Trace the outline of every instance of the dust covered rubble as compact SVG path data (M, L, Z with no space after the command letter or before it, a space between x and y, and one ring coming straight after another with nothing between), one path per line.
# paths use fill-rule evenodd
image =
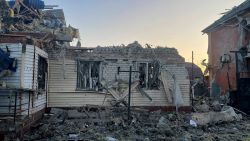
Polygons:
M192 116L192 121L196 124L201 125L214 124L223 122L227 122L238 121L242 120L242 113L245 117L246 116L248 115L236 109L216 99L207 97L197 97L194 103L194 107L193 107L195 112L191 114ZM237 114L237 113L234 111L241 112Z
M246 119L239 121L221 122L195 126L190 125L190 121L192 118L192 114L184 113L178 113L178 117L176 113L167 113L159 111L150 112L150 111L139 109L132 109L130 125L128 124L127 117L127 111L126 107L101 108L95 107L94 108L60 109L53 108L50 114L46 114L42 120L37 124L31 127L31 131L25 135L25 140L98 140L102 141L125 140L136 140L141 141L148 140L152 141L171 140L188 141L195 140L243 140L250 139L250 123L248 119Z

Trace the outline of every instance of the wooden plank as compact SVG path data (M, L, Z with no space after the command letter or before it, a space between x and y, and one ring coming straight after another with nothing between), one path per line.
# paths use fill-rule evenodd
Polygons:
M168 102L172 103L173 101L172 100L172 96L170 92L169 84L167 78L168 78L168 74L167 71L163 70L162 69L160 77L163 84L164 91L167 97L168 101Z
M103 80L100 82L103 87L105 87L105 88L116 100L120 100L120 97L118 93L112 88L108 88L107 83L107 82Z
M121 98L120 96L120 100L124 99L128 94L129 90L129 87L127 87L124 92L123 91ZM131 84L131 91L135 89L139 84L139 82L137 81Z

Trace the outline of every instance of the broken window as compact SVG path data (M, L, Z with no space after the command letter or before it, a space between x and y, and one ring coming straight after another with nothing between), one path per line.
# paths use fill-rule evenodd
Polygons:
M250 57L246 57L246 64L248 72L250 72Z
M147 76L147 64L145 63L140 63L139 66L139 86L140 84L141 88L145 88L147 85L147 80L146 82Z
M77 70L77 89L80 90L93 90L98 91L100 85L99 80L100 74L99 76L100 70L100 62L94 61L78 61Z
M46 59L40 56L39 55L38 62L38 89L41 90L45 90L46 86L47 69L47 67L48 67Z
M159 67L160 67L158 62L154 61L156 62L149 63L148 68L148 88L151 89L159 89L160 85L160 81L158 77L159 75Z
M160 67L158 62L154 61L156 62L148 63L140 63L139 66L139 84L141 88L156 89L158 90L160 87L160 81L158 77L159 75L159 67Z

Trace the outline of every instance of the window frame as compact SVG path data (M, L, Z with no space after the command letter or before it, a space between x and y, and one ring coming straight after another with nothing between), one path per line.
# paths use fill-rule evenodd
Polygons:
M37 69L37 89L40 90L46 90L46 84L47 86L46 80L48 80L48 62L47 58L44 57L40 55L38 55L38 61L37 66L38 64ZM43 81L42 83L40 79L39 81L39 76L41 71L42 73ZM43 67L42 70L39 68Z
M98 89L97 91L95 88L81 88L79 83L80 79L79 76L80 78L79 73L79 68L80 70L79 66L81 62L86 62L84 63L88 62L88 69L90 66L89 64L92 63L99 63L98 66L98 82L100 83L102 72L101 74L101 69L102 61L96 60L91 60L77 59L76 62L77 73L76 84L76 91L83 91L94 92L99 91L99 87L97 85ZM90 75L91 77L91 74ZM89 77L88 78L89 80Z

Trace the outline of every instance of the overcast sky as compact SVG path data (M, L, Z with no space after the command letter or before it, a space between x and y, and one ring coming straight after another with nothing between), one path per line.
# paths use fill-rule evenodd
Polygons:
M202 35L201 30L208 26L221 16L221 13L243 2L245 0L45 0L46 4L55 4L64 10L67 22L73 26L80 29L82 46L87 47L95 47L99 45L103 46L127 44L136 40L143 45L147 43L154 45L173 47L177 48L179 52L187 61L191 61L191 51L194 50L195 63L199 64L202 59L207 57L206 53L207 51L207 35Z

